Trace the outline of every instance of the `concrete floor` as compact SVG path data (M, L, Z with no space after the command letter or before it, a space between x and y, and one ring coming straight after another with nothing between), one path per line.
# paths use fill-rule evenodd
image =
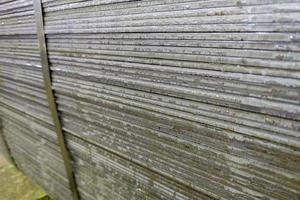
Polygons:
M43 191L36 185L25 176L10 163L0 154L0 200L51 200L44 191Z

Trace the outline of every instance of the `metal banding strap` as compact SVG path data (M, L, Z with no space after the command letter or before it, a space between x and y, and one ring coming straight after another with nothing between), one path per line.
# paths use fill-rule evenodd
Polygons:
M54 124L58 140L58 144L59 144L63 159L66 171L69 184L72 194L74 200L79 200L79 195L76 184L72 168L72 164L69 152L67 148L65 138L63 133L61 124L60 119L58 115L57 106L55 101L54 94L52 88L51 74L49 65L48 60L47 50L45 36L43 20L42 5L41 0L33 0L34 4L34 12L37 30L38 42L39 42L40 56L42 68L44 83L45 88L47 96L49 107Z

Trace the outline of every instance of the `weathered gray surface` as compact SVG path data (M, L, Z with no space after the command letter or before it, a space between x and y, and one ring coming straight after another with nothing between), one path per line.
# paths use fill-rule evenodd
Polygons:
M38 45L36 37L33 10L33 6L31 1L1 1L0 6L0 92L0 103L1 119L3 123L3 132L18 167L21 170L35 182L37 183L55 199L71 199L66 178L61 155L56 141L56 137L49 112L43 84Z
M83 1L79 0L43 0L48 51L57 101L73 158L76 177L82 199L294 199L300 199L300 32L300 0L213 0L207 1L185 0L144 0L140 1L110 0ZM1 111L4 122L4 132L13 148L13 155L26 172L36 179L57 199L67 199L69 191L48 110L43 88L31 1L8 1L0 5L0 45Z

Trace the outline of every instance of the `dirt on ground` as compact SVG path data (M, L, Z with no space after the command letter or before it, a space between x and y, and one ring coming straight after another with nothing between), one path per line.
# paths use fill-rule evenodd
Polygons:
M15 168L13 164L9 163L0 153L0 200L51 200L51 198L42 190L35 184L31 181L16 168Z

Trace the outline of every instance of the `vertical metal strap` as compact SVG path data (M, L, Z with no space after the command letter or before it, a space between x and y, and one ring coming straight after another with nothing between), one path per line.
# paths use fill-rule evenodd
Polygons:
M61 123L58 115L57 106L55 101L54 94L52 88L51 74L49 65L48 60L47 50L45 36L43 20L42 5L41 0L33 0L34 4L34 11L37 30L37 34L39 43L40 55L43 74L45 88L47 96L49 107L54 124L58 140L58 144L59 144L64 162L65 167L69 184L72 194L74 200L79 200L79 195L76 184L72 168L72 164L68 150L66 144L65 138L62 129Z

